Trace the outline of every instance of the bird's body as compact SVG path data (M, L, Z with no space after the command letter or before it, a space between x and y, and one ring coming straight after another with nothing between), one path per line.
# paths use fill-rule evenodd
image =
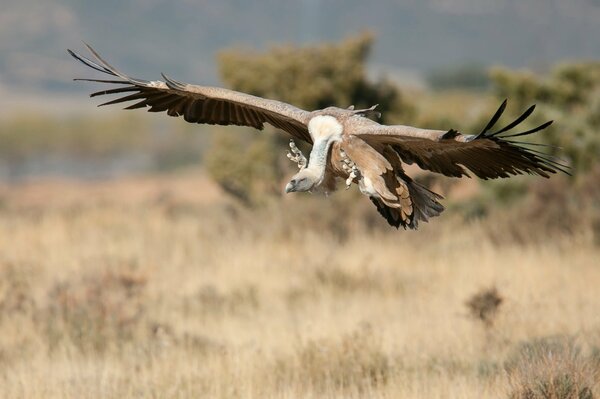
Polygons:
M307 125L313 144L306 171L314 176L314 185L309 191L324 193L330 193L336 190L338 180L347 180L350 175L350 170L342 168L344 148L350 145L349 139L351 128L360 124L377 123L350 110L332 107L322 110L312 112Z
M476 135L464 135L455 130L431 130L399 125L392 126L382 125L368 117L378 114L374 107L362 109L330 107L310 112L279 101L266 99L222 88L198 86L181 83L163 76L164 81L148 81L129 77L113 68L88 46L98 61L93 61L69 50L72 56L92 68L116 77L120 80L80 79L124 86L94 93L90 96L132 93L100 105L107 105L130 101L138 101L125 109L147 108L151 112L166 112L171 116L183 116L186 121L196 123L248 126L261 129L268 123L292 136L288 158L297 163L300 170L286 186L286 192L304 191L330 193L334 191L340 181L345 180L347 188L356 183L364 195L368 196L388 223L395 227L416 228L419 222L440 214L444 208L439 202L442 197L414 181L404 173L403 164L416 164L423 169L453 177L467 176L467 169L482 179L502 178L524 173L546 176L557 171L567 172L566 167L551 157L531 148L523 147L531 143L516 142L509 138L534 133L549 126L551 121L522 133L509 133L533 112L533 105L520 117L502 129L492 132L493 125L497 122L506 105L506 100L482 132ZM302 140L313 146L307 160L292 139Z

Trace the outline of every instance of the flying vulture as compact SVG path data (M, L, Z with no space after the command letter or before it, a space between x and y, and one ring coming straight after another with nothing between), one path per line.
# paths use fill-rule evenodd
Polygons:
M432 130L400 125L381 125L368 117L380 116L374 107L362 109L330 107L309 112L289 104L222 88L193 85L179 82L161 74L164 80L151 81L129 77L108 64L96 51L86 44L95 61L69 50L69 54L89 67L114 77L108 80L96 79L75 79L109 84L117 87L92 93L91 97L117 94L122 96L102 104L107 105L136 101L124 109L148 108L148 112L165 112L171 116L183 116L186 122L212 124L247 126L262 130L266 122L291 135L289 158L298 164L299 170L285 187L285 192L333 192L339 180L344 180L347 187L357 184L361 192L373 202L379 212L391 226L416 229L420 221L427 222L430 217L438 216L445 208L439 202L442 197L423 186L405 174L402 165L416 163L420 168L452 177L468 176L467 170L481 179L505 178L525 173L546 177L558 171L568 173L568 168L550 156L526 146L533 144L515 141L511 138L532 134L548 127L552 121L523 132L513 132L535 110L533 105L513 122L498 130L492 129L506 108L505 100L480 134L466 135L454 130ZM313 145L308 160L295 145L294 139Z

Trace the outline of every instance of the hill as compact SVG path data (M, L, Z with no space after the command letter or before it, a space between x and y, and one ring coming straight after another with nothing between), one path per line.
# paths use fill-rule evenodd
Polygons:
M600 41L589 38L600 37L600 2L596 0L547 1L543 0L436 0L416 1L380 0L373 2L346 0L261 1L250 4L241 0L168 2L159 0L84 2L73 0L5 0L0 18L0 86L15 91L44 89L53 92L76 90L69 80L84 71L66 56L66 47L81 47L80 40L90 41L119 67L151 78L163 70L181 79L211 83L218 82L214 56L220 49L234 45L262 49L281 42L305 43L326 40L334 40L369 29L378 35L371 68L414 80L414 71L422 72L474 61L483 65L500 64L514 67L547 65L565 58L600 58Z

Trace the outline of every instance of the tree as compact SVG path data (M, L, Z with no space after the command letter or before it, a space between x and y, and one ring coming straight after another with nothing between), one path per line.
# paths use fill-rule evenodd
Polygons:
M414 115L414 107L406 102L397 87L385 80L374 82L367 80L366 65L373 42L373 35L363 34L335 44L328 43L305 47L292 45L278 46L264 53L241 49L230 49L222 51L218 57L221 76L226 85L233 89L262 97L281 100L308 110L318 109L333 105L341 107L352 105L363 107L379 104L378 110L397 121L409 122ZM245 145L242 138L231 138L215 141L207 159L209 172L221 186L238 198L248 203L255 203L264 191L256 190L256 186L267 187L266 179L281 178L281 160L288 142L283 134L267 134L260 140L252 141L247 147L247 154L254 154L254 157L241 156L239 152ZM278 156L259 156L260 151L275 151ZM223 162L229 166L229 173L218 170ZM250 173L251 170L260 170L260 173ZM273 193L279 190L266 190Z
M508 98L517 103L512 109L523 109L533 103L540 105L540 110L535 113L531 123L540 123L549 119L557 121L546 132L537 136L543 143L561 148L554 149L555 155L568 158L572 165L572 173L577 174L585 173L598 163L600 156L600 89L600 62L595 62L558 65L547 77L541 77L529 72L494 69L491 74L494 89L499 97Z

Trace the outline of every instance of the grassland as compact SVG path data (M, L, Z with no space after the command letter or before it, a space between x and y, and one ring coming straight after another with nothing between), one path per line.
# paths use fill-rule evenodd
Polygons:
M573 398L599 391L600 343L599 247L594 244L593 233L584 229L533 244L493 242L489 224L482 221L463 222L452 210L417 232L392 231L361 214L373 211L365 200L347 192L327 199L290 197L249 211L226 199L200 172L155 178L133 178L101 183L43 182L5 186L0 189L0 397L13 398L323 398L522 398L539 381L562 387ZM488 323L475 317L465 304L477 292L495 286L503 301ZM340 209L340 201L356 203Z

